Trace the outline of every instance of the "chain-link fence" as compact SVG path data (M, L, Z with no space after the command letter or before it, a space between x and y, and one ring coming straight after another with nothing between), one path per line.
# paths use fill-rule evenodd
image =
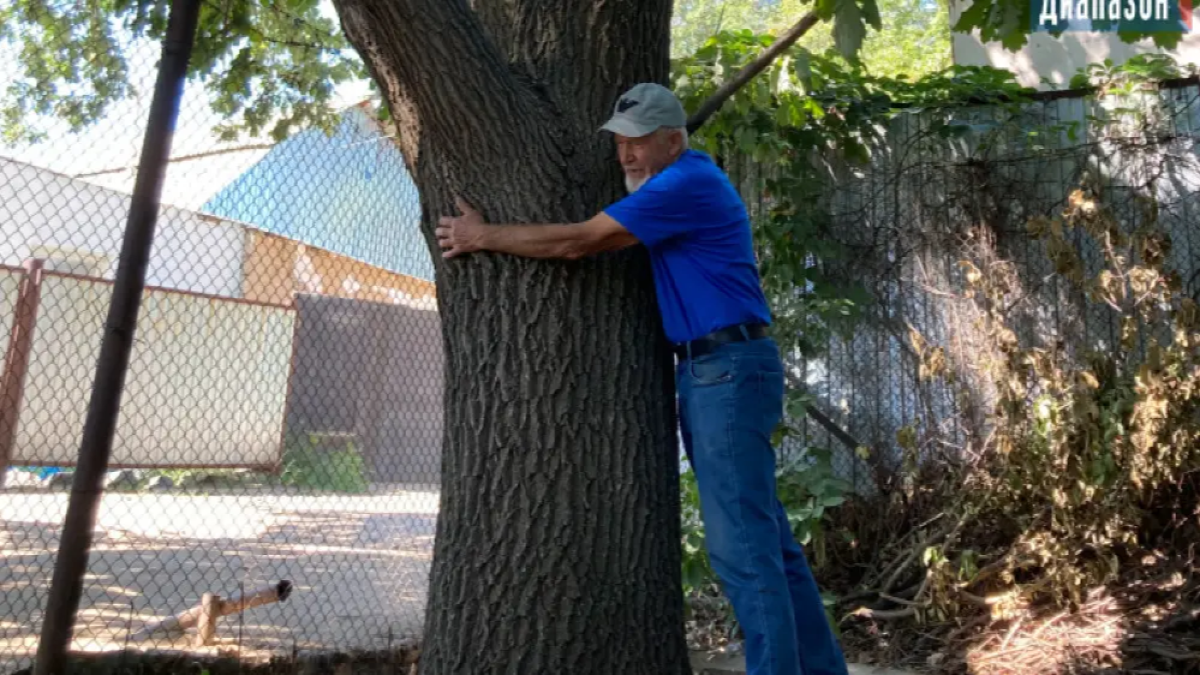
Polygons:
M819 357L794 364L830 425L807 420L803 442L835 450L834 468L866 494L893 478L905 457L897 436L910 428L918 455L928 459L959 457L969 439L984 440L995 391L982 365L988 355L980 326L981 302L968 293L963 260L979 264L981 257L1012 261L1022 285L1006 312L1022 343L1051 349L1062 343L1072 355L1118 343L1120 315L1088 300L1065 282L1045 244L1030 237L1030 219L1062 213L1075 189L1087 188L1130 232L1150 223L1172 241L1166 265L1177 272L1186 294L1200 301L1200 88L1194 78L1129 96L1096 97L1055 91L1014 110L1005 105L899 112L873 147L870 167L841 167L829 197L833 237L846 248L844 257L824 262L836 276L865 285L872 298L849 340L835 337ZM1104 256L1082 232L1074 231L1071 242L1081 253L1088 277L1098 274ZM955 381L923 374L933 351L940 348ZM855 452L859 444L871 450L867 458Z
M390 134L367 99L349 101L333 133L304 131L278 143L260 138L218 143L203 92L188 88L176 132L124 398L72 647L86 652L170 646L200 652L235 650L243 657L301 650L384 650L420 634L438 503L442 353L429 247L418 231L418 196ZM823 356L796 366L828 420L808 424L806 442L838 449L837 468L864 490L889 463L898 430L919 420L929 449L952 448L987 407L985 386L972 401L921 375L913 332L966 365L973 356L971 303L962 295L963 233L986 220L1005 254L1020 261L1036 302L1028 313L1031 334L1111 339L1113 327L1105 317L1077 313L1022 230L1029 216L1059 209L1084 168L1099 155L1113 161L1105 173L1122 208L1134 208L1128 163L1103 151L1103 138L1034 140L1017 125L996 140L997 108L974 108L952 113L967 132L948 140L929 130L946 112L898 116L867 171L843 173L830 197L835 234L852 252L843 274L866 284L876 299L851 340L834 339ZM134 96L81 135L56 130L41 144L6 148L0 167L0 455L6 469L0 499L0 672L28 665L35 651L124 229L149 100ZM1194 294L1200 293L1200 175L1196 168L1200 92L1194 83L1157 93L1166 112L1155 142L1161 170L1151 176L1165 205L1159 220L1175 237L1172 259ZM1058 97L1026 107L1027 130L1088 117L1096 105L1080 97ZM126 52L135 88L150 92L159 47L132 42ZM190 627L216 606L231 611L204 642ZM854 452L859 442L877 453L871 462ZM202 605L207 593L226 602Z
M418 229L419 201L400 154L369 101L349 99L333 133L309 129L276 144L266 137L220 143L202 88L187 88L177 125L120 416L72 646L81 652L180 647L204 654L235 649L242 657L307 650L386 650L420 634L438 503L441 429L442 347L429 250ZM75 135L55 126L42 143L5 148L0 168L0 454L5 470L0 499L0 673L30 665L37 643L126 223L161 45L133 40L124 52L138 96L120 104L95 126ZM195 626L206 593L223 599L215 636L198 645Z

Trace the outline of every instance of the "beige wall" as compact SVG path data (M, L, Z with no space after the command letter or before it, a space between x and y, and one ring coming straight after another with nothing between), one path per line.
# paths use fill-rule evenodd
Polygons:
M991 66L1012 71L1016 74L1018 82L1025 86L1047 89L1039 80L1044 77L1057 85L1064 85L1084 66L1110 59L1116 64L1123 63L1133 56L1145 53L1165 53L1181 63L1200 63L1200 30L1184 36L1177 48L1170 50L1157 49L1149 39L1126 45L1115 33L1085 32L1065 32L1059 37L1038 33L1029 35L1027 44L1021 50L1010 52L998 43L984 43L976 30L971 33L952 33L953 62L958 65ZM955 23L966 3L956 1L951 4L951 26Z
M297 241L247 228L244 290L246 299L279 304L290 304L294 293L306 293L392 304L401 304L422 309L436 309L435 284L417 278L391 272L348 257L307 246Z
M273 466L279 458L292 351L295 309L161 290L148 290L143 297L112 455L112 466ZM71 466L76 460L113 284L101 281L47 274L43 280L13 454L13 465Z
M144 296L112 458L113 466L274 466L279 456L294 346L295 295L300 292L426 310L433 318L434 336L424 340L437 349L434 283L391 272L232 221L180 212L221 236L221 248L192 247L189 242L164 236L165 248L187 263L163 268L168 282L181 270L202 281L219 266L218 285L180 284L187 292L153 289ZM49 274L44 279L13 451L13 464L69 466L75 464L112 285L101 280ZM0 270L0 373L14 317L13 304L22 272ZM396 339L412 338L407 327Z

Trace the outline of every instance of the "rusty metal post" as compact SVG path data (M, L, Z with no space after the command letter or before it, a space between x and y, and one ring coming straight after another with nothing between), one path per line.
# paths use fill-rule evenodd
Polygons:
M11 462L15 441L28 363L40 300L41 284L43 276L44 261L40 259L29 259L23 265L26 272L19 285L9 343L3 364L3 371L0 375L0 488L4 487L8 468Z
M75 474L46 607L34 668L34 675L64 675L67 669L68 654L92 541L94 526L115 434L121 395L128 367L160 203L162 186L200 11L200 0L172 0L163 48L107 320L105 326Z

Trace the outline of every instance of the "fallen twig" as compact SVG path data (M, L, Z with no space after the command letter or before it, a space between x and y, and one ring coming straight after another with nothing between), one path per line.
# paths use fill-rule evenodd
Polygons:
M916 612L915 608L911 607L897 610L873 610L866 607L862 607L849 614L849 616L858 616L882 620L896 620L915 616Z
M1014 622L1007 633L1001 645L1000 650L1003 651L1008 647L1013 637L1020 628L1024 621L1024 617L1019 617Z
M927 607L931 605L931 602L927 600L923 601L912 600L908 600L898 597L889 595L885 593L879 593L879 598L898 604L911 607Z

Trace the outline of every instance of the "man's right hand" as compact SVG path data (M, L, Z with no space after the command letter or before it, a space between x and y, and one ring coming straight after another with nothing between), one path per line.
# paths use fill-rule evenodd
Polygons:
M443 251L442 258L449 258L483 249L485 230L487 226L479 212L461 198L456 196L456 205L462 216L444 216L439 219L435 233L439 246Z

